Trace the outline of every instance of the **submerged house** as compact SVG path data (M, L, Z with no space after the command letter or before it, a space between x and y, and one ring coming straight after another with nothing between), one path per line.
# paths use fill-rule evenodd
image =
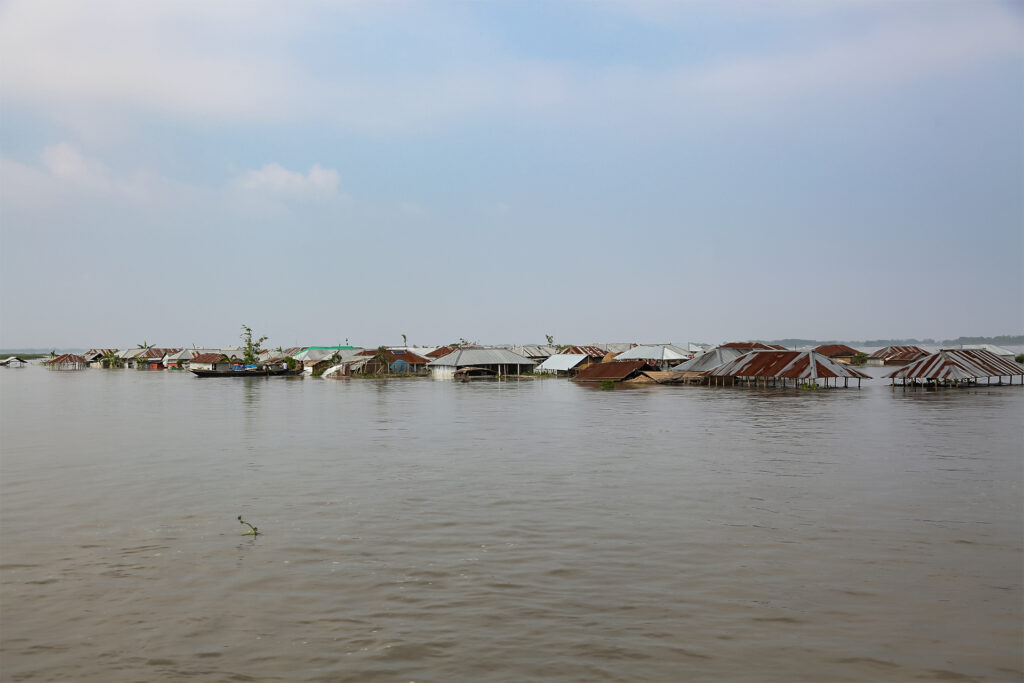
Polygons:
M852 363L854 359L860 352L846 345L840 344L833 344L829 345L821 345L813 349L815 352L830 358L840 363L848 364Z
M772 345L751 341L744 342L732 342L720 345L718 348L725 348L743 351L744 353L752 351L763 350L787 350L784 346Z
M643 359L634 359L632 360L615 360L591 365L578 373L572 380L579 382L623 382L642 379L646 371L653 371L657 368Z
M495 376L518 375L524 370L530 370L536 365L535 361L507 349L499 348L460 348L427 364L433 378L438 379L452 379L458 374L482 374Z
M709 384L717 385L742 383L751 385L778 386L787 386L789 381L798 388L802 384L818 384L819 380L823 381L825 387L838 386L838 381L842 379L844 388L851 379L856 379L858 388L862 379L871 379L868 375L849 366L835 361L813 351L787 351L752 351L708 372Z
M27 365L27 361L19 357L15 356L9 356L6 360L0 361L0 366L7 367L24 367Z
M997 356L1012 358L1014 358L1016 354L1011 350L992 344L964 344L959 346L959 350L985 350L990 352Z
M557 376L568 376L576 373L593 363L587 354L561 353L548 358L536 367L536 372L540 374L554 374Z
M868 356L866 361L868 365L873 366L907 365L917 360L927 356L929 353L916 346L889 346L878 350Z
M230 370L234 364L228 356L220 352L207 352L194 355L189 362L189 368L196 370Z
M664 377L658 379L664 383L701 383L706 381L706 377L709 372L743 355L744 351L734 348L715 347L703 353L672 368Z
M430 360L424 357L406 350L398 350L386 349L383 354L383 358L378 358L379 351L374 349L366 349L358 352L358 356L362 357L363 363L357 368L353 366L358 371L365 374L398 373L415 373L424 371Z
M670 344L657 344L653 345L639 345L617 355L615 360L646 360L654 367L661 370L667 370L671 367L690 359L689 351Z
M82 370L87 368L88 364L86 360L83 356L74 354L62 354L51 359L46 360L42 363L49 369L54 370Z
M992 378L997 378L996 384L1001 385L1003 377L1007 377L1010 385L1014 384L1014 377L1020 377L1018 384L1024 385L1024 366L995 354L985 349L948 349L931 354L887 375L895 386L897 378L905 385L929 384L936 386L957 386L975 384L983 377L987 380L986 385L992 384Z

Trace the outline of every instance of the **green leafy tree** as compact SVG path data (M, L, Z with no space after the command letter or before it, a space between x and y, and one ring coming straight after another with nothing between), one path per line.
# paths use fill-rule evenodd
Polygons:
M858 366L865 365L867 360L867 354L863 352L857 352L854 356L851 362L852 365L856 365Z
M553 335L549 334L546 334L545 337L548 345L550 346L554 346L555 344Z
M243 362L248 365L257 363L261 345L269 337L263 336L253 339L253 332L251 328L243 324L240 337L243 348Z
M403 333L401 335L403 339L403 346L407 347L408 346L407 341L407 335Z
M107 368L120 368L123 362L116 351L106 351L102 357L102 365Z

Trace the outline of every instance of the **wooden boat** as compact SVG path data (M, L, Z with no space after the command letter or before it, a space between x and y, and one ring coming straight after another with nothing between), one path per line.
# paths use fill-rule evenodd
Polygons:
M191 369L190 371L198 377L202 378L217 377L233 377L231 378L246 377L285 376L296 376L301 374L302 370L297 368L293 370L289 369L263 367L265 368L254 368L235 370L207 370Z

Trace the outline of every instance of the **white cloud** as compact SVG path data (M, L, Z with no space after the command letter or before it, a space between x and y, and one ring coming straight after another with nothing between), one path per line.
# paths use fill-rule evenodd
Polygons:
M339 196L338 188L340 176L337 170L322 167L315 163L306 174L289 170L277 163L270 163L257 170L248 170L237 180L237 185L243 189L259 192L265 192L284 197L314 197L323 198Z

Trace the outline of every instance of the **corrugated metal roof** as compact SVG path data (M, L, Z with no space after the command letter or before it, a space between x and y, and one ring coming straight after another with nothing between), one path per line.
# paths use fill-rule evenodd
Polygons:
M537 372L543 372L568 371L576 367L577 365L590 357L586 354L573 354L563 353L549 357L537 367Z
M694 358L678 365L673 369L678 370L695 371L699 372L712 370L745 354L741 349L717 347Z
M499 365L536 365L535 361L520 355L507 349L497 348L468 348L466 349L458 349L443 357L428 363L429 367L448 366L457 367Z
M983 377L1018 376L1024 375L1024 367L983 349L960 349L956 350L941 350L885 376L889 378L937 380L938 379L961 380Z
M589 346L582 346L572 345L564 348L558 353L563 354L583 354L590 357L598 358L602 358L606 355L607 351L598 346L593 345Z
M838 344L834 344L830 345L821 345L813 349L817 353L824 355L831 358L836 357L841 357L854 356L860 352L846 345Z
M87 364L85 358L79 355L66 353L55 357L56 358L44 360L44 363L51 365L76 364Z
M748 350L786 350L785 347L774 345L770 345L759 342L748 341L746 342L732 342L720 345L718 348L728 348Z
M689 352L670 344L661 344L657 345L643 345L634 347L619 354L615 359L619 360L641 359L658 360L674 360L689 359Z
M868 375L812 351L752 351L709 372L708 376L722 376L801 379L836 378L836 377L870 379Z
M918 357L926 356L927 352L916 346L889 346L878 350L867 356L872 359L893 360L912 360Z
M590 365L574 377L574 381L622 381L644 369L652 369L646 360L639 360L614 361Z
M1007 356L1011 358L1015 357L1016 354L1011 350L992 344L964 344L959 347L962 350L986 350L998 356Z
M201 353L191 358L191 362L196 363L218 363L224 361L225 355L221 353L212 353Z

